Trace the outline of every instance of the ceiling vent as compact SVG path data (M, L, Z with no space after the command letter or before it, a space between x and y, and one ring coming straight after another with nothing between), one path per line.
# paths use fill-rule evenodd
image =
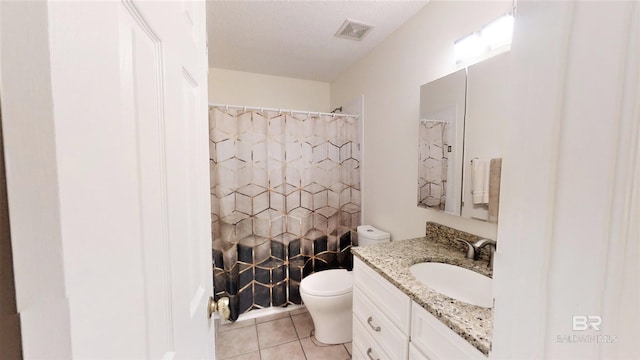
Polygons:
M366 24L353 21L347 18L345 21L335 34L336 37L340 37L358 41L362 39L367 33L369 33L373 26Z

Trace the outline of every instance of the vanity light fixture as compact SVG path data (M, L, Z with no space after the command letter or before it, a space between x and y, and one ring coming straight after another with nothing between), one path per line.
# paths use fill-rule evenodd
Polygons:
M473 33L455 42L454 46L455 52L456 64L473 59L480 57L485 51L485 49L478 33Z
M458 40L454 44L455 60L457 65L469 65L473 62L492 56L510 49L512 39L514 19L513 15L510 13L501 17L486 25L479 31L466 36Z
M507 14L490 23L483 28L481 32L481 37L483 42L490 50L494 50L504 46L508 46L511 44L513 32L514 18L512 14Z

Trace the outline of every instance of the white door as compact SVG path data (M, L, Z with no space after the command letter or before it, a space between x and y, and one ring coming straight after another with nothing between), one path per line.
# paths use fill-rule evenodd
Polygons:
M207 58L204 2L186 1L67 1L2 3L2 93L9 196L18 306L22 320L24 358L127 359L214 359L213 321L207 317L207 301L212 292L208 159Z
M207 64L204 2L183 1L177 2L126 2L121 3L119 47L123 93L130 92L129 103L131 120L136 124L143 242L143 263L146 287L148 354L149 358L213 358L214 336L212 320L208 319L206 309L208 299L212 292L208 159Z

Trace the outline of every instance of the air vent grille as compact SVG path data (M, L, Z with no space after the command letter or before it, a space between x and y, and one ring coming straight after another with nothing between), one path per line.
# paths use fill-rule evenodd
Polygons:
M373 26L359 22L354 21L347 19L338 30L334 36L339 37L360 41L367 33L369 33Z

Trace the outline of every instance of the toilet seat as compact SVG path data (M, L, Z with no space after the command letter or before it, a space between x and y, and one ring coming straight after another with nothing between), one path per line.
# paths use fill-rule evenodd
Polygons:
M346 294L352 292L353 286L353 277L352 273L344 269L332 269L314 273L301 280L300 287L300 291L313 296L324 297L331 297Z

